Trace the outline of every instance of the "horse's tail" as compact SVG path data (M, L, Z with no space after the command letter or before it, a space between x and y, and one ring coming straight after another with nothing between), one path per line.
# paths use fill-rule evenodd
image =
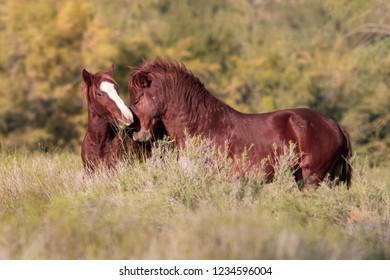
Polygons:
M350 139L348 134L344 128L340 125L338 125L341 132L343 136L344 140L343 146L340 155L339 159L337 161L337 166L340 166L339 180L346 183L348 189L350 188L351 184L352 172L352 168L349 161L352 155L352 147Z

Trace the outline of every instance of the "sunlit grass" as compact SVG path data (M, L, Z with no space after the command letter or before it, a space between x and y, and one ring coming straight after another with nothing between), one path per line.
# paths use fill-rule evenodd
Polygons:
M123 164L113 171L104 170L91 177L85 176L79 155L65 152L52 153L17 151L0 154L0 258L5 259L390 259L390 175L385 169L371 168L363 160L354 159L354 175L351 189L347 190L344 184L333 189L326 183L316 190L300 192L291 175L281 161L278 178L272 183L265 183L262 174L234 177L230 171L230 163L224 155L210 148L207 144L195 139L188 142L188 148L179 154L169 149L169 143L164 142L145 163L135 162L131 165Z

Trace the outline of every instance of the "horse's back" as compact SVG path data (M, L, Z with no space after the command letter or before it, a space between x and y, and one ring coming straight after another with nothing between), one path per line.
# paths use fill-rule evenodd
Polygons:
M288 109L259 114L243 114L239 120L237 125L239 133L249 135L248 137L253 137L252 141L255 139L264 142L273 141L273 144L285 144L290 141L299 142L304 145L322 145L327 149L327 142L342 142L342 136L338 124L334 120L319 112L308 108L298 108L294 109ZM331 135L334 137L330 139Z

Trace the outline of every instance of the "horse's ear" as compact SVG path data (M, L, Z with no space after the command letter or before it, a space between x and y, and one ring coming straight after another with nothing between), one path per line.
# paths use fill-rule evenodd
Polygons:
M115 65L115 63L111 63L113 64L108 68L107 73L112 77L113 76L113 72Z
M144 88L150 87L150 86L152 82L152 78L150 73L146 72L141 72L136 76L138 76L137 81L140 86Z
M93 85L92 84L92 74L90 73L85 69L83 69L82 74L83 79L85 83L89 86Z

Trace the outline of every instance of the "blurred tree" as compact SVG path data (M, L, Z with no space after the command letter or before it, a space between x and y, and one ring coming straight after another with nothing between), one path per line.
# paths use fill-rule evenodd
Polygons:
M0 140L6 145L37 145L74 146L78 145L81 130L85 123L80 95L81 68L86 67L93 71L107 68L116 56L116 48L110 45L110 31L99 25L99 23L93 16L90 3L72 0L62 1L39 0L35 1L12 0L5 3L0 14L1 30L1 50L2 55L0 61L1 77L0 102L1 106L0 117L0 132L5 138Z

